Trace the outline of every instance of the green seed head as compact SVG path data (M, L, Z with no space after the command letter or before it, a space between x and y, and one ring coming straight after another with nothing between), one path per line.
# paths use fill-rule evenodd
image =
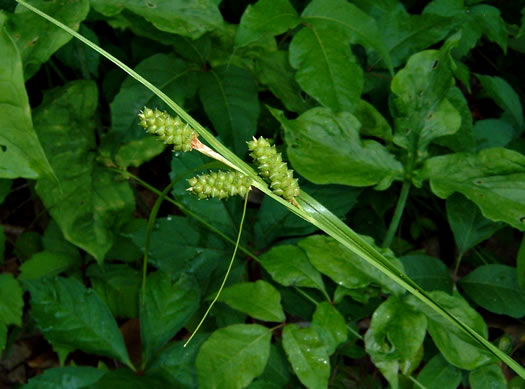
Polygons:
M218 171L193 177L187 180L190 186L189 190L201 199L213 198L217 198L221 199L236 195L244 197L250 188L251 180L248 176L236 171Z
M289 201L294 202L294 198L300 194L300 190L297 179L293 178L293 170L287 168L286 162L283 163L281 153L277 152L275 145L271 145L267 139L260 137L259 139L253 138L253 140L248 142L248 147L251 152L250 155L254 160L259 170L259 174L269 182L270 187L275 194L281 196Z
M153 110L149 108L145 107L139 114L139 123L148 133L156 135L166 144L173 145L173 151L192 151L192 142L198 135L189 125L184 123L179 117L174 118L164 111L161 111L157 109Z

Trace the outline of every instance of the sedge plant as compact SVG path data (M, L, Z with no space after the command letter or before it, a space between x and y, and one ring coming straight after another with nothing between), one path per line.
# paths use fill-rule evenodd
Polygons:
M457 327L468 337L508 366L521 377L525 379L525 369L518 363L438 303L433 299L431 295L421 288L402 271L395 266L382 254L368 242L350 228L324 206L303 190L299 191L294 185L294 179L280 163L276 164L278 176L287 180L288 186L284 189L280 188L270 176L260 176L258 172L215 138L213 135L163 92L139 74L107 52L70 28L22 0L16 0L21 4L63 29L102 55L149 89L156 95L179 117L183 126L187 126L196 133L192 137L191 149L197 149L251 180L250 186L258 189L296 215L319 228L349 250L358 255L393 281L405 289L438 315L444 318L453 326ZM197 133L210 147L195 141ZM392 232L390 230L385 247L391 239ZM189 183L195 188L198 183L193 181ZM408 186L406 186L404 197L408 194ZM191 189L197 193L200 190ZM281 194L285 195L284 199Z

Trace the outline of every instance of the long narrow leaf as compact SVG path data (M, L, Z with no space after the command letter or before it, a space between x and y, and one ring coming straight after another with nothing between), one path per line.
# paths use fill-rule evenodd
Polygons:
M298 197L299 207L293 205L273 194L266 184L251 167L239 158L179 106L160 90L126 65L101 48L68 27L44 13L21 0L16 1L68 32L111 61L154 93L168 105L178 115L198 132L206 142L220 154L233 166L254 179L253 185L300 217L316 226L358 255L403 287L424 303L458 327L512 369L521 377L525 379L525 369L515 361L467 325L439 305L423 290L412 280L393 266L390 262L320 203L304 192Z

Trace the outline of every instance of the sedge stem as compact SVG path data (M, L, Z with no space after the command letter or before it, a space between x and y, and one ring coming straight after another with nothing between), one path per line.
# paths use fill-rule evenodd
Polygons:
M393 240L395 234L398 229L403 212L405 207L409 192L411 184L410 180L404 180L403 184L399 198L393 216L382 245L383 248L389 248Z

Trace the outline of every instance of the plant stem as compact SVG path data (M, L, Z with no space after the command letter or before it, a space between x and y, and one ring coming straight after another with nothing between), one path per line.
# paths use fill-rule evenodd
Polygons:
M456 260L456 262L454 270L452 279L455 285L457 280L457 275L461 261L463 256L463 252L461 252L458 256Z
M422 389L427 389L426 386L425 386L418 381L416 380L418 379L416 379L410 375L407 377L418 387Z
M355 336L357 338L361 340L363 340L363 336L356 331L348 324L346 324L346 326L349 332Z
M319 304L318 302L305 292L301 289L298 287L294 287L295 290L312 303L316 306Z
M146 291L147 267L149 254L149 250L151 241L151 237L154 226L155 221L157 217L158 212L163 201L166 198L167 194L171 189L180 179L176 178L166 187L158 197L150 213L147 225L146 236L144 248L143 268L142 291L142 304L144 304Z
M397 203L396 208L387 232L384 240L382 246L384 248L389 248L393 240L395 234L399 226L402 214L404 210L408 196L411 184L410 180L404 180L403 184L399 198Z
M218 299L225 285L232 267L239 245L240 240L247 207L247 203L249 191L248 191L245 196L243 211L240 224L239 231L236 242L234 250L226 273L219 289L217 293L201 320L192 334L183 346L186 347L198 331L202 325L212 308Z

